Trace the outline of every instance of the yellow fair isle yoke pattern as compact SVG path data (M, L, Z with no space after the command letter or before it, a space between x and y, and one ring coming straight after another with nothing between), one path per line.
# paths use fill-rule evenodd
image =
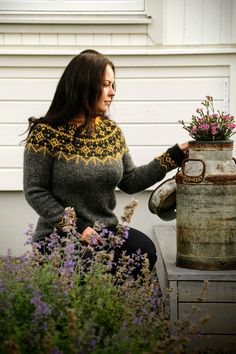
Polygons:
M74 160L78 162L82 160L86 163L99 161L103 163L121 158L128 149L122 132L115 122L107 118L101 118L97 117L95 121L95 128L93 133L88 137L86 134L85 129L81 127L81 124L69 123L56 127L54 127L48 124L40 123L36 125L31 134L27 143L26 149L32 149L36 152L48 153L55 158L63 158L66 160Z

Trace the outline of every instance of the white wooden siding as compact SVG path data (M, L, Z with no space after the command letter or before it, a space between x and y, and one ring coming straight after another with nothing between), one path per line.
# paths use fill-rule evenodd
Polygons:
M117 91L116 100L121 101L164 101L173 99L178 101L179 100L191 100L202 99L205 91L207 93L211 91L212 96L216 99L221 99L223 95L225 79L219 78L179 78L181 79L171 78L162 79L154 78L142 78L128 79L116 79ZM26 100L52 100L58 79L43 79L4 79L0 80L0 100L15 100L19 101Z
M230 0L167 0L163 3L165 4L164 16L165 20L164 33L164 43L168 45L191 45L196 44L200 45L209 44L223 44L232 43L235 39L236 28L234 19L236 8L236 0Z
M146 26L143 26L136 32L136 26L130 29L129 33L123 33L120 25L120 32L116 33L112 33L115 29L111 27L111 32L104 28L102 33L91 33L91 27L87 26L87 31L90 33L64 33L64 28L58 28L58 33L50 33L48 29L48 33L36 32L40 29L28 26L26 30L32 33L24 33L24 28L20 27L20 33L14 33L6 32L12 29L8 26L0 26L0 30L5 32L0 34L0 41L3 46L25 46L26 48L30 46L52 46L59 47L63 46L67 47L74 46L106 46L110 45L115 47L124 46L135 46L139 45L145 46L151 43L146 30Z
M188 135L177 122L181 119L188 120L199 105L204 96L210 94L216 99L216 108L223 109L228 102L228 98L225 94L225 86L229 80L229 66L223 65L218 68L214 66L174 66L173 60L173 68L169 65L138 67L134 68L123 64L117 66L117 93L111 109L111 116L121 125L134 160L137 165L145 163L162 153L169 145L189 139ZM4 65L0 69L0 163L0 189L5 190L22 190L22 173L23 151L24 147L20 145L20 141L25 137L21 135L27 128L27 118L32 115L39 116L45 114L52 98L59 78L63 70L62 66L33 67L17 65L4 68Z
M19 142L24 138L21 134L26 130L28 117L44 115L48 108L56 87L58 80L71 57L87 47L94 48L108 55L114 62L117 68L117 94L111 109L111 116L121 125L135 162L141 165L159 154L172 144L189 138L187 134L177 122L181 119L189 120L205 95L212 95L216 101L216 108L236 114L236 65L234 44L236 40L236 0L162 0L114 1L113 5L118 3L126 8L126 12L118 13L109 7L110 13L104 13L98 16L93 13L84 13L77 18L73 17L73 7L69 13L60 12L66 19L63 25L62 18L54 17L55 13L42 13L46 16L42 21L34 17L34 22L30 24L30 17L14 19L13 4L22 6L24 2L0 0L0 184L0 190L22 190L22 164L23 148ZM136 5L140 6L135 13L131 14ZM32 9L37 10L33 5L37 2L31 1ZM102 1L96 0L97 5L101 6ZM3 10L9 10L8 16Z
M80 18L74 18L72 13L78 14L71 6L70 12L64 12L61 19L53 17L53 12L49 12L47 16L41 23L54 23L53 27L40 24L40 16L32 19L29 6L37 10L35 2L27 2L28 19L21 19L22 13L11 19L15 11L3 12L13 6L23 6L24 2L0 1L0 44L7 46L19 46L23 47L36 46L53 46L57 47L84 46L109 46L115 47L126 46L155 46L156 44L181 46L186 45L228 45L236 43L236 0L146 0L144 9L144 2L126 1L109 1L114 7L110 7L99 15L89 12L80 11ZM129 6L136 6L138 3L139 9L132 18L132 10ZM115 8L115 3L126 9L126 15ZM95 1L96 3L93 7L94 12L96 4L102 9L102 1ZM60 25L67 16L73 16L66 21L67 25ZM47 13L46 7L40 15L45 17ZM144 10L149 8L151 12L147 14ZM144 14L142 18L140 12Z

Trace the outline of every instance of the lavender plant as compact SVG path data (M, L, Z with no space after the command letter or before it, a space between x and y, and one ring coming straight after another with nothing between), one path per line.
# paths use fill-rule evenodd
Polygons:
M32 225L27 232L28 242L31 248L22 257L16 258L10 252L0 259L0 354L39 354L43 353L54 354L84 354L88 353L99 354L122 354L157 353L160 345L168 350L172 348L182 350L187 338L181 335L170 342L170 333L167 329L163 307L163 303L157 281L149 271L148 259L139 252L131 257L124 253L116 266L116 274L111 274L114 266L114 247L120 247L127 236L128 228L127 224L133 211L128 206L122 219L123 223L119 226L117 234L113 234L98 224L96 230L100 235L101 243L93 242L86 244L80 243L80 236L76 229L72 208L67 208L64 218L65 224L63 238L56 229L48 240L49 244L47 252L41 252L45 245L41 243L33 243L32 238L34 232ZM142 262L141 275L135 281L132 275L132 269L138 263Z

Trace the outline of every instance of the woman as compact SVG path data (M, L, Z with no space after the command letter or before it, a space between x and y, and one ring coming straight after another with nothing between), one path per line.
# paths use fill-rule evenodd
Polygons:
M106 113L115 95L115 69L113 63L101 54L93 50L86 50L73 58L66 68L59 82L53 99L49 109L45 116L38 119L29 118L29 132L25 149L24 160L24 190L27 201L39 215L35 236L35 241L41 241L51 234L55 226L60 230L65 207L73 207L75 211L77 220L77 228L81 235L82 240L89 242L91 234L95 234L99 242L99 236L93 229L94 223L98 221L103 223L109 230L114 230L118 220L113 211L116 205L115 192L116 187L127 193L134 193L144 190L165 177L166 173L180 165L185 156L184 152L187 148L187 144L175 145L149 163L139 167L135 166L130 155L122 132L115 122L107 117ZM150 238L137 230L130 228L128 238L119 251L126 250L129 255L140 249L142 253L147 253L150 261L150 269L154 266L156 259L155 247Z

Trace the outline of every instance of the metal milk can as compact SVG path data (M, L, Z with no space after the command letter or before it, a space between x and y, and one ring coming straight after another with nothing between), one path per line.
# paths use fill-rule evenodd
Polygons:
M233 149L233 140L227 140L225 141L209 141L205 142L193 141L189 141L189 158L184 161L182 168L176 175L176 216L177 246L176 265L181 267L208 270L213 270L236 269L236 160L232 157Z

